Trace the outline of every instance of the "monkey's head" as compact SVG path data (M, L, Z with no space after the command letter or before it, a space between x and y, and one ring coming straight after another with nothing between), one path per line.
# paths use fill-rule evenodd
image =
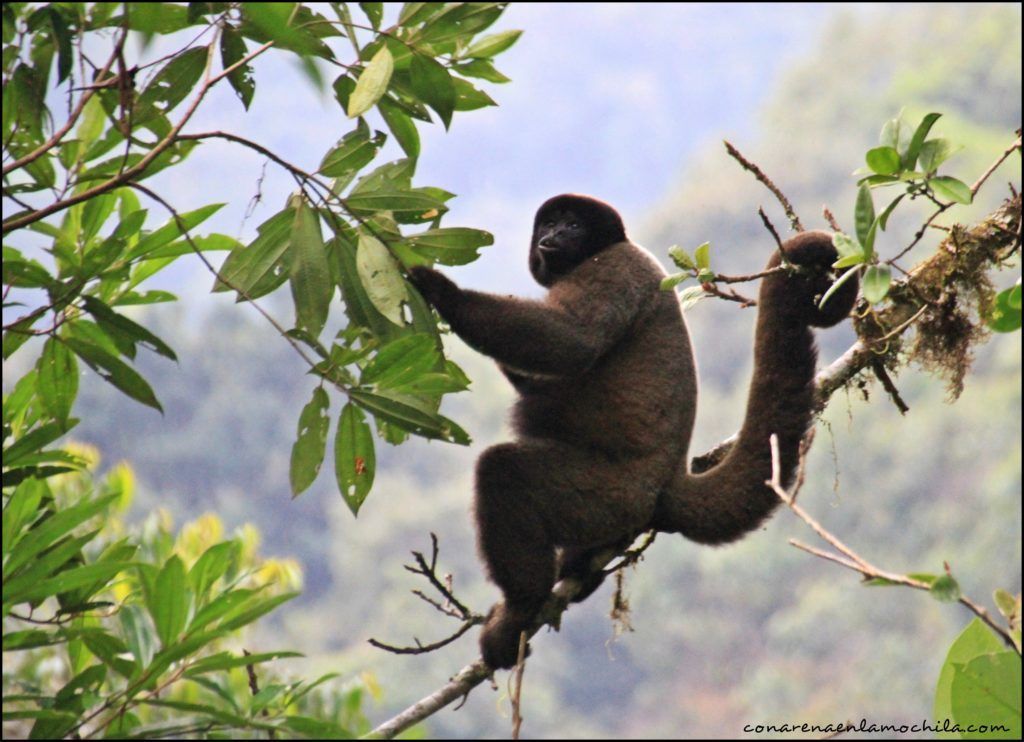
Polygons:
M550 199L543 204L536 214L530 248L529 263L532 275L542 286L549 286L585 260L611 245L626 240L624 227L620 216L610 205L590 197L573 194L564 194Z

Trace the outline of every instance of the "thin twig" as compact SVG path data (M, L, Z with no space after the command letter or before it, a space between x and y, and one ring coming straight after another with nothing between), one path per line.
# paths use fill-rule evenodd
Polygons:
M772 459L772 478L766 483L789 508L824 540L848 559L819 551L799 542L789 541L796 547L857 572L868 579L876 579L921 590L931 591L931 585L927 582L905 575L885 571L869 563L823 527L793 501L793 493L786 491L781 485L781 467L779 461L778 437L774 433L771 437ZM965 596L961 595L958 600L1002 638L1006 644L1020 654L1010 631L996 622L986 609Z
M834 232L843 232L832 212L827 206L823 206L823 216Z
M748 160L728 141L723 141L729 154L745 169L749 171L773 193L782 206L790 222L791 229L796 232L803 232L803 227L790 202L782 192L761 170L758 166Z
M484 622L483 616L473 616L464 621L463 625L449 637L430 644L425 645L415 638L416 646L401 647L388 644L372 638L368 639L368 643L377 648L396 654L425 654L447 646L462 636L471 628Z
M766 229L768 230L773 237L779 250L782 251L782 242L777 231L769 219L763 208L759 206L758 212Z

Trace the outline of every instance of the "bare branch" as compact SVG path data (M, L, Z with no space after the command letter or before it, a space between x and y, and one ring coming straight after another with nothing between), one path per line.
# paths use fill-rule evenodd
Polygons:
M728 141L723 141L729 154L745 169L749 171L773 193L779 201L786 213L793 231L802 232L803 227L790 202L782 192L761 170L758 166L748 160Z
M876 579L921 590L930 591L932 587L928 582L905 575L885 571L869 563L823 527L803 509L794 502L795 488L788 493L781 485L781 467L779 461L779 450L777 436L773 434L771 438L772 460L772 479L766 482L776 494L794 513L817 533L820 538L830 544L846 558L815 549L799 542L791 540L792 545L816 556L838 564L861 574L867 579ZM961 594L958 601L976 615L1004 640L1006 644L1020 654L1010 631L996 622L986 609Z
M415 637L416 647L409 646L403 647L387 644L373 638L368 639L368 643L377 648L396 654L423 654L435 651L453 642L462 636L471 628L484 622L484 618L480 616L473 616L464 621L463 625L454 633L445 639L430 644L424 645Z

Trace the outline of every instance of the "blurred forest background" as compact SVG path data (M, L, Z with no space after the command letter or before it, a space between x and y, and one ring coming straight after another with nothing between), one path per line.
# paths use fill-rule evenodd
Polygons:
M525 262L531 215L542 199L565 190L588 192L621 206L633 238L660 256L675 242L689 249L710 239L716 268L732 274L757 271L772 247L755 210L763 203L781 231L786 223L770 195L726 155L719 140L727 137L778 182L808 226L823 227L822 203L851 229L855 169L883 123L904 108L910 122L931 110L945 113L935 131L966 146L950 170L971 183L1010 142L1021 121L1021 13L1019 5L807 6L597 6L545 4L510 8L499 25L526 30L501 67L515 82L493 93L501 106L459 121L452 137L428 144L419 177L458 192L453 219L495 232L496 243L477 264L451 273L461 284L531 294ZM453 573L457 595L481 612L498 596L481 576L469 514L473 461L482 449L508 437L505 417L513 392L488 361L453 343L452 352L474 384L443 410L475 437L470 449L417 440L379 452L377 484L356 521L325 476L297 501L289 497L288 462L297 416L311 389L293 352L255 313L220 296L200 299L210 284L206 273L185 271L168 286L186 301L150 310L145 322L179 352L180 364L140 358L140 366L165 405L163 418L91 378L82 382L75 439L97 446L107 467L128 459L139 477L136 517L164 507L178 522L215 511L230 529L251 522L263 533L264 554L295 557L305 574L304 594L262 625L249 650L295 648L308 656L282 665L306 672L368 673L383 690L364 710L378 720L430 691L477 654L475 633L430 656L393 656L368 646L367 637L400 644L446 636L454 628L408 592L419 585L402 567L411 549L428 550L432 530L440 538L442 571ZM969 620L967 612L908 590L859 587L856 577L787 546L788 537L814 538L793 516L780 512L762 531L729 548L711 549L662 534L628 582L633 631L617 636L608 618L609 586L566 615L561 633L537 636L522 692L529 737L732 737L743 723L859 721L914 723L930 717L934 687L947 646ZM979 353L961 399L950 405L945 381L911 368L896 381L911 410L904 418L877 386L832 399L812 454L802 504L862 555L892 570L938 572L946 559L967 595L988 603L994 588L1021 589L1021 346L1015 334L994 337ZM739 427L749 377L753 311L712 299L689 311L703 385L693 453L700 453ZM238 226L261 169L259 158L203 165L203 177L177 185L178 208L216 198L233 202L225 230L246 239L260 215ZM427 722L429 736L507 736L509 728L504 683L498 693L481 687L458 712L442 711ZM252 125L283 128L281 142L263 136L282 155L301 162L301 140L316 136L316 117L338 116L337 107L304 113L281 103L294 81L283 75L277 110ZM962 217L984 215L1002 198L1007 180L1020 184L1020 159L1013 156ZM877 247L883 254L907 243L926 211L904 208ZM823 363L850 345L851 329L821 335ZM289 192L269 177L262 190L276 210Z

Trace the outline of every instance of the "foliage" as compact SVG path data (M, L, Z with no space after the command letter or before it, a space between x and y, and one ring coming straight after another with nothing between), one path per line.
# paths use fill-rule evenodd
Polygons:
M13 490L3 513L4 722L20 736L41 739L91 735L149 738L268 732L316 738L348 736L366 726L359 710L362 684L326 691L321 687L333 674L312 681L287 681L266 671L265 662L301 655L288 651L246 652L240 643L244 628L295 596L300 578L297 563L258 557L258 534L249 526L225 540L220 519L209 514L173 533L166 512L154 513L138 527L124 521L133 495L134 475L126 465L116 466L102 479L92 475L99 457L78 447L72 452L84 469L47 478L27 477ZM310 718L310 710L323 707L326 699L335 699L340 713Z
M356 22L347 4L331 3L332 19L312 5L247 3L121 4L9 3L3 9L4 198L20 208L5 213L3 259L5 361L32 337L46 338L36 369L19 387L19 409L33 410L5 428L5 486L75 465L59 452L42 450L77 423L71 415L80 363L138 402L162 411L158 396L133 364L140 346L175 361L173 349L126 314L126 307L174 300L171 293L140 286L184 255L228 251L214 286L250 303L289 283L295 311L294 327L286 330L269 317L321 381L301 415L290 475L295 496L315 481L325 454L331 399L326 390L332 386L347 397L339 415L334 451L339 491L356 514L374 480L375 454L370 418L385 441L399 444L410 434L467 445L468 434L437 411L443 395L465 389L469 379L445 357L433 314L402 274L410 265L466 263L494 240L482 230L440 225L453 194L437 187L412 185L421 146L416 124L439 118L447 128L455 114L495 104L471 79L505 82L490 60L513 44L520 32L481 35L503 12L505 3L406 3L394 24L384 28L382 3L360 3L366 22ZM269 50L297 57L317 82L325 65L342 70L332 82L335 99L352 124L312 173L291 165L256 143L223 131L194 133L183 131L211 88L225 80L247 109L258 89L251 62ZM284 208L259 226L257 237L247 246L224 234L195 235L194 231L223 205L213 203L181 214L143 181L194 156L210 138L224 138L263 153L294 176L298 189ZM125 42L131 32L183 46L149 63L134 66L126 59ZM322 340L337 289L344 301L345 327L332 338ZM369 168L391 133L406 157ZM171 213L167 222L153 230L142 198ZM375 110L386 130L375 130L366 116ZM28 311L8 321L7 314L21 305ZM67 98L65 117L54 102ZM91 60L102 49L105 65Z

